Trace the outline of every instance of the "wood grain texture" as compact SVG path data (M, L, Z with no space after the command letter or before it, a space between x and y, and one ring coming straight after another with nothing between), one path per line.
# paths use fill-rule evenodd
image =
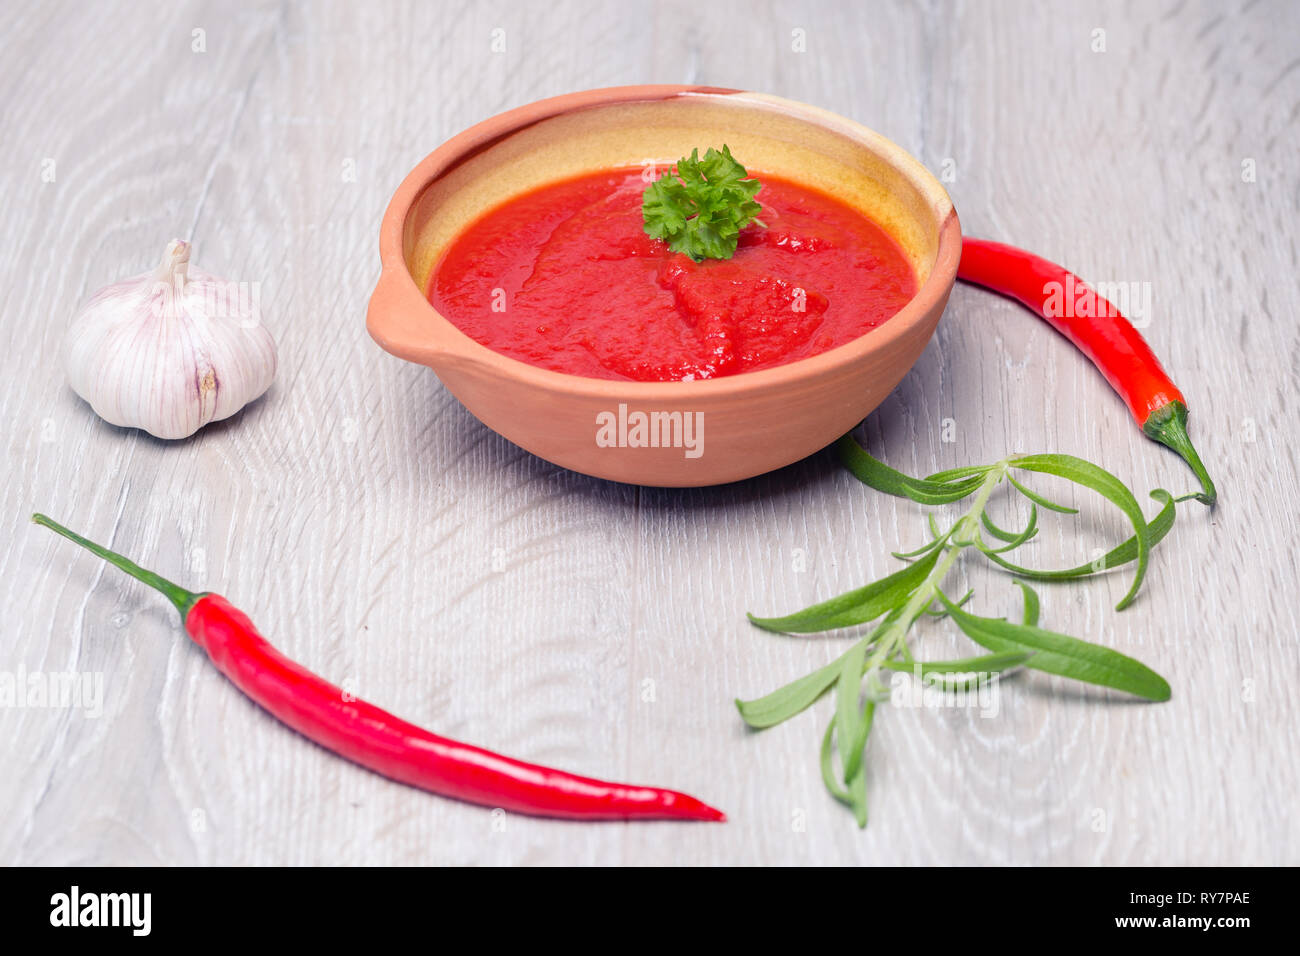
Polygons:
M1300 117L1300 7L1290 3L984 4L714 3L136 4L7 4L0 8L0 246L3 473L0 485L0 668L103 674L103 715L39 707L0 708L0 863L930 863L1083 864L1300 863L1293 803L1297 791L1296 426L1300 390L1296 133ZM920 509L865 490L823 453L773 475L727 487L679 492L616 486L555 469L486 431L425 371L385 356L363 331L381 211L406 170L448 136L496 111L571 89L641 82L695 82L763 90L835 110L885 133L947 178L966 233L1022 244L1095 279L1150 284L1149 336L1190 397L1195 436L1223 491L1217 511L1186 508L1133 609L1113 613L1125 578L1043 589L1044 623L1135 654L1170 679L1173 701L1148 707L1037 675L1007 682L999 715L895 709L882 713L869 751L872 822L863 833L821 787L815 752L828 703L761 735L744 731L731 698L761 694L834 655L842 638L779 638L747 627L744 611L785 612L890 570L889 549L920 541ZM195 586L213 586L244 606L285 652L402 715L456 736L577 772L681 787L728 810L729 825L578 825L502 816L420 794L340 762L279 726L231 688L184 637L164 601L26 521L39 508ZM998 298L959 286L932 347L862 431L873 453L912 473L1034 450L1069 452L1103 463L1137 489L1189 487L1181 463L1143 438L1099 375L1049 329ZM192 238L202 268L261 286L282 369L266 399L179 445L104 425L64 384L59 339L77 307L99 285L152 265L172 235ZM1087 503L1081 523L1051 525L1034 559L1063 565L1122 532L1106 511ZM1007 579L973 572L980 607L1002 614L1016 599ZM946 625L922 627L916 646L934 657L965 646Z

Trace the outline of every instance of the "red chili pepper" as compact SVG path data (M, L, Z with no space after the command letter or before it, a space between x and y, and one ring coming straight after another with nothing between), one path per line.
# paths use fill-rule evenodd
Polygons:
M325 748L384 776L434 793L490 807L543 816L582 819L666 819L723 821L725 814L693 797L676 791L607 782L517 760L430 733L375 706L355 698L284 656L259 634L248 617L218 594L191 592L78 535L40 513L32 520L75 542L164 594L176 607L189 634L227 678L273 716Z
M1087 356L1124 400L1146 435L1176 451L1190 466L1203 487L1196 499L1213 506L1217 491L1187 433L1187 403L1139 332L1113 305L1074 274L1048 260L1012 246L979 239L964 238L958 278L985 287L1017 300L1044 318Z

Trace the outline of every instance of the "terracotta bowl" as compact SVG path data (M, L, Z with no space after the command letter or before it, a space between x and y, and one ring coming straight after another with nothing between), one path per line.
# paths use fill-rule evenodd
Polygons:
M563 467L606 479L655 486L701 486L744 479L790 464L830 444L877 407L917 360L936 327L954 282L962 245L958 219L946 191L919 162L893 143L854 122L810 106L755 93L684 86L637 86L586 91L544 100L490 118L449 140L424 159L399 186L383 219L380 237L382 272L368 309L368 331L386 351L433 369L448 389L484 424L526 450ZM884 324L840 348L774 368L697 382L638 382L595 379L542 369L499 354L469 338L430 305L424 293L438 258L463 228L489 207L538 185L582 173L655 161L662 167L697 147L727 143L753 175L776 174L822 189L865 212L901 244L918 274L921 288L908 305ZM630 447L597 439L601 428L620 418L634 424L640 411L669 434L672 412L703 425L690 450L675 432L658 447Z

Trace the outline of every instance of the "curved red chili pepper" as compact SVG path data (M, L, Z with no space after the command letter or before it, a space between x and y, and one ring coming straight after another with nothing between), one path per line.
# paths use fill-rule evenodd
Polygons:
M433 734L347 693L284 656L259 634L250 619L221 595L191 592L80 536L39 513L32 520L81 545L167 596L180 612L187 631L227 679L276 718L328 750L387 777L430 792L489 807L542 816L593 820L634 819L725 820L725 814L689 795L671 790L607 782L521 761Z
M1203 488L1197 499L1213 506L1217 491L1187 432L1188 409L1182 393L1172 381L1138 330L1116 308L1072 272L1039 256L1006 244L964 237L958 278L990 289L1021 302L1063 334L1090 359L1124 401L1146 434L1174 450L1189 464Z

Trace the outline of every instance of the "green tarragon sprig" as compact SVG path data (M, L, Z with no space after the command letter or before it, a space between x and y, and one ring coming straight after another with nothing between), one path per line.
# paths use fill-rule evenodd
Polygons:
M821 742L822 776L829 791L852 809L860 826L867 822L865 749L877 705L890 698L880 679L882 670L901 670L925 674L960 674L982 680L1020 666L1127 692L1151 701L1169 700L1169 683L1139 661L1111 649L1039 627L1038 595L1020 579L1024 608L1020 622L973 614L963 608L970 594L953 601L940 586L961 555L974 551L1021 579L1067 580L1134 563L1133 583L1116 608L1123 609L1133 601L1145 575L1150 551L1174 524L1177 503L1194 496L1175 498L1161 488L1150 493L1163 506L1149 524L1132 492L1116 477L1098 466L1066 454L1041 454L1009 457L991 465L953 469L921 479L906 476L872 457L848 434L837 445L842 461L855 476L873 489L928 505L944 505L971 498L970 507L944 532L930 514L931 541L917 550L894 557L910 561L907 567L873 583L784 617L748 617L759 628L786 633L810 633L879 622L836 660L762 698L736 702L743 720L752 728L765 728L786 721L834 688L835 710ZM1022 480L1026 471L1056 475L1095 491L1118 507L1132 525L1134 534L1102 557L1074 568L1042 571L1019 566L1002 556L1037 535L1038 507L1062 513L1077 513L1031 490ZM913 623L926 613L947 617L988 654L954 661L920 662L913 659L906 637ZM1016 533L1000 528L985 512L993 492L1005 482L1031 502L1026 528Z
M762 186L757 179L748 178L744 166L737 162L724 143L721 153L710 146L701 160L696 148L690 156L678 160L675 171L666 172L644 190L642 205L644 229L649 236L667 242L671 250L688 255L697 262L705 258L729 259L735 254L740 230L752 222L765 226L757 217L762 207L754 198Z

